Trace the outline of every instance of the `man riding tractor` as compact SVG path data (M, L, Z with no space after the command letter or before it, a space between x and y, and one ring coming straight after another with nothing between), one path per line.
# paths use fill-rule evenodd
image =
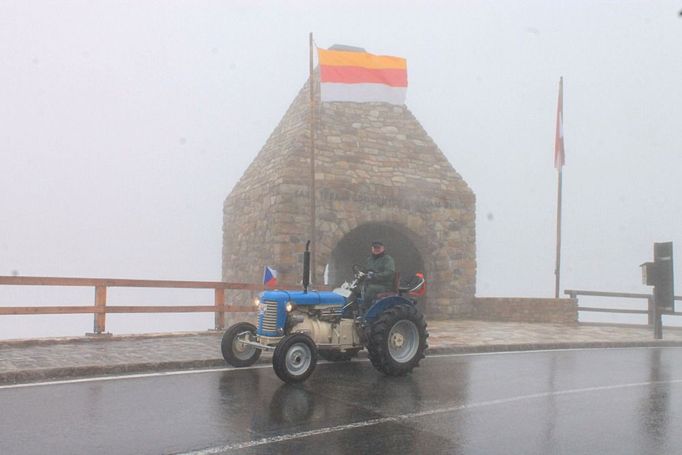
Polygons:
M395 278L396 275L394 259L389 255L385 253L385 245L380 241L373 241L371 245L371 254L367 259L366 264L367 276L363 292L363 312L368 309L379 294L391 291L396 291Z

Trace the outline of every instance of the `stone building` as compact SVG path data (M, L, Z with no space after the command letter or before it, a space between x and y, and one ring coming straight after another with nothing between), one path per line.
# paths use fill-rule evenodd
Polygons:
M352 264L364 264L372 240L381 239L396 262L396 268L404 279L422 270L428 281L427 294L422 303L427 317L447 318L471 313L474 301L476 274L475 217L475 195L406 107L380 103L319 102L319 81L314 77L315 203L314 264L313 283L322 283L325 266L329 266L330 286L350 278ZM279 271L280 282L295 283L301 280L302 254L311 231L310 96L308 80L255 159L225 200L223 234L223 280L230 282L260 282L265 264Z

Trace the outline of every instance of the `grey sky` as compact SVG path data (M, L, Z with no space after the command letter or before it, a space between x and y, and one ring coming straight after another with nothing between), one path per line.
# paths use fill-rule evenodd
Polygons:
M0 274L216 280L220 278L222 202L277 124L308 76L308 33L312 31L320 48L340 43L362 46L372 53L404 56L408 62L407 105L477 195L478 294L482 296L553 296L556 187L553 153L555 112L559 76L564 76L565 140L563 254L562 288L644 292L638 264L652 258L653 241L674 241L678 265L682 260L682 204L678 174L682 166L682 70L680 1L469 1L417 2L224 1L60 2L0 0ZM682 265L677 266L676 279L681 284Z

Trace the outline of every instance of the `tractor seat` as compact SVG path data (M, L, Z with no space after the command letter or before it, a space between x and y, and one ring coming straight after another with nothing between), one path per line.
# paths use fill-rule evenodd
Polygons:
M400 283L398 287L398 294L401 295L404 293L407 293L415 295L421 295L420 292L425 284L425 279L422 273L417 273L408 281L404 283Z

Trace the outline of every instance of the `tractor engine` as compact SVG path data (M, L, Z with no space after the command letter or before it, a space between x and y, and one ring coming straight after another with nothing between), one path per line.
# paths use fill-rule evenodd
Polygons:
M293 333L303 333L307 335L322 349L328 346L344 349L359 346L361 343L352 318L344 317L346 299L342 296L333 292L325 292L311 291L307 292L274 290L262 293L260 298L257 333L260 339L267 344L275 344L285 335Z

